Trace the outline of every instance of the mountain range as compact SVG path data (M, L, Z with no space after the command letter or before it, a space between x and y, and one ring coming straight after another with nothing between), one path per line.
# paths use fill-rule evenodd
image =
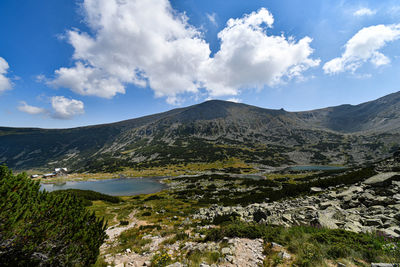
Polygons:
M261 108L249 105L217 100L213 100L187 107L175 109L162 113L114 123L66 129L17 128L0 127L0 164L4 163L12 168L21 170L65 166L81 171L113 171L124 167L141 168L193 162L206 162L223 161L233 158L261 166L276 166L306 164L330 164L353 165L384 158L400 147L400 91L372 101L356 105L343 105L308 111L294 112Z

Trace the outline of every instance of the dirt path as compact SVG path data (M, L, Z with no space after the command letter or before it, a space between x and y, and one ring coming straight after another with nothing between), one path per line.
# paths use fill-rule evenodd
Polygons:
M127 266L146 266L151 258L147 255L140 255L133 252L118 253L117 255L106 254L108 248L115 246L119 236L125 231L137 227L144 225L148 225L148 222L140 220L135 217L137 211L133 211L128 217L129 224L124 226L114 225L105 230L108 237L100 248L100 253L105 257L105 261L111 264L116 265L123 263ZM116 220L116 217L113 219Z
M230 247L231 251L230 255L225 257L229 261L218 266L230 267L237 266L243 267L247 267L262 266L265 257L263 254L263 241L264 240L260 239L235 238L229 240Z
M105 230L108 237L100 248L101 254L103 254L107 248L108 248L113 245L119 235L123 232L132 228L141 226L142 225L148 225L148 222L140 220L138 220L135 216L136 212L134 210L128 217L129 224L124 226L116 225L114 225Z
M235 264L238 266L258 266L262 264L264 258L263 251L263 239L255 239L255 240L243 238L241 239L236 239L234 244L235 248L235 254L236 260Z

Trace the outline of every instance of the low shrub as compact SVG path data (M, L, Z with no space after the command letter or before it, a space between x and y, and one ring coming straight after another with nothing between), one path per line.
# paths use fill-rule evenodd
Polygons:
M144 199L144 201L158 200L163 199L164 199L164 197L156 195L151 195L153 196L150 196Z
M260 210L257 210L257 211L253 213L253 217L254 221L258 223L259 222L263 219L266 219L267 217L267 215L265 214L266 213Z
M400 240L389 239L382 235L366 233L356 233L338 229L334 229L318 228L310 226L294 226L289 228L285 228L281 226L272 226L253 223L247 223L240 221L223 222L218 228L214 228L206 231L205 241L221 241L224 237L235 238L262 238L267 242L276 242L288 247L289 251L298 255L297 264L301 266L315 266L317 262L321 262L324 259L359 258L364 261L371 262L385 261L400 262L400 248L390 244L400 244ZM396 249L387 249L392 247Z
M298 259L297 257L296 263L303 267L311 267L316 266L317 263L322 261L323 259L323 254L316 244L308 243L304 243L302 247L302 248L298 254Z
M334 259L343 258L349 255L350 255L350 249L345 245L340 243L338 244L334 244L331 246L329 248L326 253L329 258Z
M165 253L160 253L155 255L154 255L151 262L151 266L156 267L162 267L166 266L171 262L171 258L169 254Z
M213 220L213 224L218 225L225 222L229 222L234 221L241 216L235 212L231 212L233 213L222 215L217 215Z
M85 206L91 206L92 202L90 201L100 200L105 201L111 203L120 203L121 201L120 197L112 196L93 191L89 190L71 189L67 189L65 190L59 190L51 192L50 194L54 195L67 194L73 195L82 200Z
M158 224L154 225L143 225L139 226L139 230L141 231L146 230L150 230L157 229L155 230L160 230L163 228L159 225Z

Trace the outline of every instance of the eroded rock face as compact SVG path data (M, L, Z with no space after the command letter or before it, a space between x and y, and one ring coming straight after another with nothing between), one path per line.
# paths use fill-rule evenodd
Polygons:
M251 204L245 207L238 206L234 207L222 207L217 205L213 205L209 208L201 210L194 216L201 219L211 220L220 215L228 215L232 213L237 213L244 221L254 221L261 223L286 226L299 225L318 225L333 229L339 228L355 232L368 232L378 230L394 237L400 237L400 181L393 180L394 174L390 173L372 177L365 182L350 186L351 187L333 188L316 195L284 200L279 202ZM390 183L386 183L389 179Z

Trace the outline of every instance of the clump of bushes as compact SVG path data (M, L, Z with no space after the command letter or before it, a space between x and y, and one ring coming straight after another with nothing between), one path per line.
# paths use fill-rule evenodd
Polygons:
M236 220L241 216L235 212L231 212L233 213L221 215L217 215L213 220L213 224L217 225L221 224L225 222L231 222Z
M267 219L267 214L264 212L260 210L256 210L258 211L254 212L253 216L253 220L258 223L259 222L263 219Z
M154 195L150 196L144 199L144 201L159 200L164 199L164 197L157 195Z
M171 258L170 255L164 252L165 253L161 253L154 255L151 262L153 264L150 266L159 267L163 267L170 263L171 262Z
M13 175L11 170L3 165L0 170L0 266L89 266L95 262L99 254L99 248L106 238L106 225L103 220L97 218L85 208L81 200L72 194L52 194L40 190L40 184L29 179L26 174Z
M55 195L59 195L66 194L73 195L78 198L80 198L85 206L90 206L92 205L92 201L100 200L105 201L111 203L119 203L122 201L119 197L107 195L105 194L89 190L71 189L68 189L64 190L59 190L51 192L50 194Z
M161 226L157 224L158 225L141 225L139 228L140 231L151 230L155 229L157 230L161 230L162 228Z

